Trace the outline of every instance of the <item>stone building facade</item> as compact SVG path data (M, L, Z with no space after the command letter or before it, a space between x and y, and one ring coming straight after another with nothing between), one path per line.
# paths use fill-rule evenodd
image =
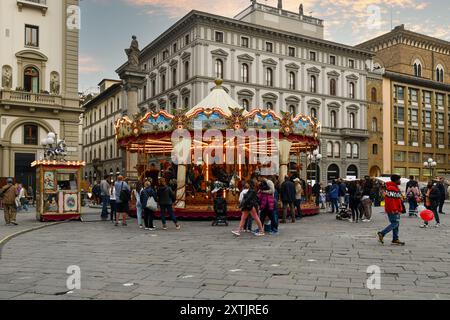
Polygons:
M4 0L0 3L0 70L1 74L0 95L0 177L13 177L26 185L34 185L35 173L30 167L31 162L43 157L42 139L46 138L48 132L55 132L59 139L65 139L68 147L68 160L79 160L81 155L79 147L79 126L81 110L78 100L78 44L79 40L78 21L79 15L78 0L42 0L30 1Z
M378 177L382 175L383 171L383 91L382 93L383 86L383 80L382 73L380 70L369 74L367 80L368 113L367 114L367 127L369 131L368 149L369 171L369 176L374 177Z
M368 138L366 89L368 71L371 67L372 56L370 52L341 44L323 40L323 21L305 15L267 6L254 1L251 5L233 19L197 11L190 12L142 50L140 58L140 68L147 73L147 81L139 93L139 107L143 110L167 109L170 113L174 109L191 108L206 96L214 85L214 79L222 78L227 91L248 110L258 107L277 111L289 111L295 114L301 113L317 117L322 125L322 153L324 157L320 165L321 180L326 181L349 175L360 177L368 174L367 142ZM308 34L297 33L304 29L311 30ZM271 21L270 28L263 21Z
M122 81L104 79L99 85L100 89L100 93L83 105L83 127L82 134L83 146L82 155L83 159L86 163L84 170L84 179L92 184L95 180L101 180L106 175L113 179L124 172L124 159L122 150L118 146L115 137L115 123L123 114L123 107L124 93Z
M383 103L384 107L383 116L383 173L395 173L405 176L412 176L425 181L432 175L444 175L450 171L450 42L445 41L410 31L402 25L388 33L359 45L358 47L373 51L376 55L374 59L374 66L384 71L383 82ZM438 163L433 173L423 165L430 157Z

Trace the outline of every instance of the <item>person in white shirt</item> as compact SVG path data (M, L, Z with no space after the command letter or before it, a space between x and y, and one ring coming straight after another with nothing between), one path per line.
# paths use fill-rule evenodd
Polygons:
M114 183L113 182L110 186L110 212L111 222L117 221L116 220L116 192Z

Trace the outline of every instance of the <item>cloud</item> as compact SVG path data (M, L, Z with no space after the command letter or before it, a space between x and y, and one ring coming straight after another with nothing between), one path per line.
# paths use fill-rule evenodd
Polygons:
M87 74L99 72L104 71L104 69L93 57L84 55L81 55L79 59L79 72L82 74Z

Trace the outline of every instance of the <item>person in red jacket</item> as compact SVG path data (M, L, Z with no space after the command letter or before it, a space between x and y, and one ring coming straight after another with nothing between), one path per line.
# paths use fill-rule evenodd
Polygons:
M391 175L391 181L386 183L385 208L386 213L387 213L390 225L380 232L378 232L378 238L380 243L384 244L384 238L389 232L393 231L393 238L392 245L399 245L403 246L406 243L399 241L399 235L400 215L404 212L402 202L402 195L398 187L401 183L401 177L398 175Z

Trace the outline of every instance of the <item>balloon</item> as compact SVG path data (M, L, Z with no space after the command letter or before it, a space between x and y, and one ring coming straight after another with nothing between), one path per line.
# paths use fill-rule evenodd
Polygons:
M429 210L422 210L424 211L420 212L420 216L425 222L429 222L433 220L434 219L434 215L433 211Z

